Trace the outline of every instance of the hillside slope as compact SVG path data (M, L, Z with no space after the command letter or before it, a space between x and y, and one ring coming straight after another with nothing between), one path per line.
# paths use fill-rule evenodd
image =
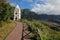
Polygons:
M29 10L30 9L22 9L22 18L29 19L30 20L34 20L32 19L38 20L49 21L53 22L60 23L60 15L50 15L44 14L40 13L42 14L38 14Z
M21 21L27 24L28 26L29 31L31 32L30 37L31 35L32 40L40 40L41 37L41 40L60 40L60 31L52 30L49 26L45 25L40 21L36 20L33 20L29 21L31 20L22 19Z

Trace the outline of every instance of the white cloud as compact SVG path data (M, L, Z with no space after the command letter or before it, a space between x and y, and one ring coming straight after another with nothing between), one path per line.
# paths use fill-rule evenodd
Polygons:
M50 4L35 4L31 11L33 11L37 13L47 13L53 10L54 8L55 7Z
M51 4L55 6L54 10L51 12L53 14L60 15L60 0L45 0L46 2Z
M46 0L46 2L47 2L54 5L55 7L54 11L58 11L59 13L60 9L60 0Z
M18 4L15 3L11 3L9 4L14 7Z
M21 0L24 1L29 2L33 2L33 0Z
M45 3L46 3L46 5L43 4L42 6L41 4L37 4L37 2L36 2L36 5L33 6L32 11L40 13L42 12L42 13L46 13L46 14L54 14L54 15L60 15L60 0L44 0ZM39 1L39 0L36 0ZM38 6L39 5L39 6Z

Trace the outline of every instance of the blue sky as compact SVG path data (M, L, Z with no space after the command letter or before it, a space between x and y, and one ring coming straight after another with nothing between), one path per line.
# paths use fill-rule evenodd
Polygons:
M27 8L32 9L33 4L37 1L33 0L8 0L9 3L13 4L13 6L19 5L22 9L23 9ZM44 2L42 1L40 1L36 3L44 4Z
M48 15L52 14L56 15L60 15L60 0L8 0L8 1L12 7L13 6L19 5L21 9L23 9L27 8L31 10L32 11L36 12L38 14L42 14L40 13L46 14L50 14Z
M9 3L15 4L13 6L19 5L22 9L27 8L31 9L31 3L25 1L19 0L9 0Z

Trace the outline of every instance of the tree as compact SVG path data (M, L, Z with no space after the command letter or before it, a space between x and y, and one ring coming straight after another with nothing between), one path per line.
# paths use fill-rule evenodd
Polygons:
M26 19L31 20L35 19L37 14L34 12L30 11L30 9L22 9L22 18Z
M11 18L11 17L13 14L13 12L14 8L10 6L10 4L5 1L7 0L0 0L0 21L6 21Z

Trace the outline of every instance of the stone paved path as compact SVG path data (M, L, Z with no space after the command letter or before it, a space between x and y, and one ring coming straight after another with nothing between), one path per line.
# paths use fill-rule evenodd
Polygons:
M16 28L7 36L5 40L21 40L22 34L22 32L23 24L19 22L16 23Z

